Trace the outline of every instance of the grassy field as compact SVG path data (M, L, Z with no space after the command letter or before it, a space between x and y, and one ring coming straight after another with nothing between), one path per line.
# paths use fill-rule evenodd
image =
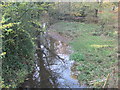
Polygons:
M110 74L110 78L108 80L106 84L106 86L109 86L109 83L112 78L113 81L113 77L116 77L115 80L114 84L116 84L117 74L113 75L113 69L116 68L115 66L117 62L117 56L116 58L117 48L117 34L115 30L113 30L107 32L111 34L109 36L101 35L103 34L99 35L101 33L100 30L100 26L96 24L88 24L76 22L59 22L54 25L54 30L61 32L66 35L67 38L68 36L73 39L70 41L70 45L72 48L74 52L70 56L71 60L75 60L77 64L73 67L74 70L78 72L79 72L78 79L82 85L84 83L91 87L103 87L105 82L108 77L109 73ZM115 85L114 86L115 88Z

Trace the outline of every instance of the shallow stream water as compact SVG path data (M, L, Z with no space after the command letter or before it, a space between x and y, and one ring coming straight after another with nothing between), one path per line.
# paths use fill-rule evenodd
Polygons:
M74 74L75 73L71 71L71 67L73 66L74 62L75 61L69 60L69 57L72 52L70 47L66 44L60 41L54 39L50 37L47 37L47 39L42 41L43 43L46 42L48 43L43 44L45 45L41 44L41 48L39 52L36 55L37 58L36 58L35 62L36 66L34 71L33 74L28 77L28 80L25 81L23 85L23 87L38 88L84 88L82 85L81 87L77 79L72 77Z

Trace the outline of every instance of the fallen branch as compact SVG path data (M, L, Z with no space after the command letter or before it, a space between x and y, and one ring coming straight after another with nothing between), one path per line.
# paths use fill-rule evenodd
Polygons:
M106 85L110 76L110 73L109 75L108 73L107 78L103 86L104 89Z
M43 45L45 48L58 58L62 60L62 62L66 63L65 62L63 58L62 58L51 50L47 47L44 45Z
M97 81L99 80L94 80L89 82L90 85L92 85L96 83L96 82L101 83L107 80L105 79L100 79L102 80Z

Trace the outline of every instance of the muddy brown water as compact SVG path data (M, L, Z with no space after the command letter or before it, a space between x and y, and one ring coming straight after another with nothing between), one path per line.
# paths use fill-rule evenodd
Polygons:
M22 85L22 87L27 88L84 88L84 86L80 86L79 82L78 82L77 78L73 78L74 76L74 72L71 71L71 67L73 66L74 62L75 61L69 60L69 56L71 52L72 54L71 48L66 44L58 40L56 40L49 36L46 40L42 41L47 43L43 45L41 43L41 49L39 50L38 51L36 55L35 66L36 64L34 72L30 75Z

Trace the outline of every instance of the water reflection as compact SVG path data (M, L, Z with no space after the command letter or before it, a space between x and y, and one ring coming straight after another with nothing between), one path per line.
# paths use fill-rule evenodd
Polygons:
M60 41L58 41L48 36L43 42L39 48L39 50L37 50L36 59L36 66L35 71L27 81L29 82L25 83L27 82L24 83L24 87L41 88L80 88L80 86L77 79L71 77L71 72L72 74L71 68L74 62L69 60L69 55L71 52L70 47L66 44ZM64 59L64 63L63 61Z

